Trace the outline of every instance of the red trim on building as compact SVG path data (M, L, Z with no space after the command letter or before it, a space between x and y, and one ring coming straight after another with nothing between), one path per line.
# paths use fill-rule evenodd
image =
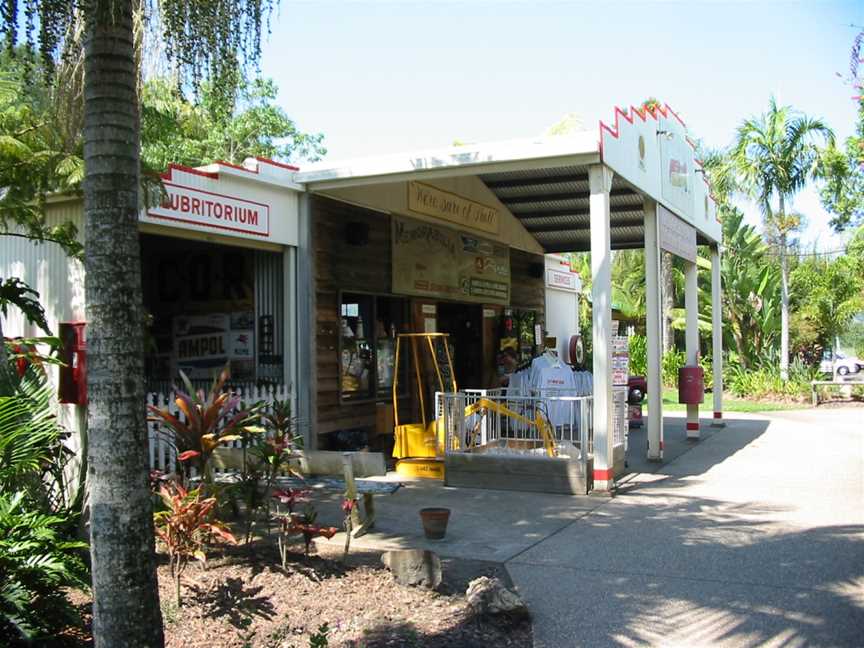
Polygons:
M257 176L258 172L257 169L253 170L247 168L243 166L220 160L218 160L214 163L226 167L232 168L252 174Z
M163 179L168 180L172 180L172 172L176 170L191 174L218 180L219 176L218 173L206 171L174 163L170 163L166 172L160 174Z
M722 412L718 412L716 411L713 413L714 419L722 419Z
M256 161L267 164L277 167L293 171L300 171L300 168L296 166L275 161L267 158L256 156Z
M689 422L689 420L686 424L686 429L689 431L698 431L699 429L699 423L697 422Z
M594 469L594 477L595 481L612 481L614 478L614 472L612 468L605 469Z

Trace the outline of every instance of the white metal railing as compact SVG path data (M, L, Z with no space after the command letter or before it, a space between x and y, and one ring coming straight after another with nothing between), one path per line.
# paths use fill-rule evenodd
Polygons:
M483 453L487 454L549 456L543 429L550 434L555 456L586 460L593 452L593 398L589 396L574 396L559 392L544 391L542 395L511 395L502 389L466 390L451 393L437 392L435 400L439 432L443 437L441 447L448 453Z
M150 469L173 474L176 470L177 450L173 432L158 421L147 421ZM291 396L290 385L272 385L258 386L251 384L234 388L230 391L239 396L243 405L248 406L261 400L266 404L279 400L288 400ZM174 390L167 393L148 392L146 399L148 404L167 411L185 423L185 416L177 405ZM240 441L225 442L224 447L243 447Z

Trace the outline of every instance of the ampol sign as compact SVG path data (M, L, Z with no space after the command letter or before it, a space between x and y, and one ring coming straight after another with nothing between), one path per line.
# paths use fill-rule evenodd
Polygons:
M264 237L268 237L270 232L270 209L267 205L198 189L164 182L166 194L159 206L149 210L147 215L152 219L166 220Z

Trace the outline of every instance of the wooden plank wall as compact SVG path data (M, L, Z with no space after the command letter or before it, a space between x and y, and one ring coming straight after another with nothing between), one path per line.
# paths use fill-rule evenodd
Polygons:
M339 291L358 291L385 294L390 292L391 282L390 216L314 195L311 199L316 275L316 357L318 376L317 396L318 434L349 428L375 427L377 406L373 403L340 404L339 396ZM346 242L345 231L347 223L364 223L369 227L368 242L364 245L351 245Z
M533 310L538 313L540 320L544 320L545 305L544 260L543 256L510 248L511 277L511 304L514 309L523 310ZM532 276L533 267L539 267L539 277Z
M316 362L318 375L317 396L317 431L319 435L346 428L376 428L376 406L374 402L341 404L339 396L339 290L384 294L391 293L391 228L389 215L319 196L312 196L311 201L316 280ZM545 304L543 276L531 277L531 264L543 264L543 256L511 249L511 303L514 309L538 311L542 322ZM490 365L484 373L488 376L490 385L494 384L494 355L497 349L497 318L490 318L484 325L484 355ZM368 242L364 245L352 245L346 242L345 230L347 223L362 223L368 226ZM413 299L412 314L416 330L422 331L423 317L421 303L435 304L436 299ZM486 306L500 314L504 308L498 306ZM406 409L412 405L406 401Z

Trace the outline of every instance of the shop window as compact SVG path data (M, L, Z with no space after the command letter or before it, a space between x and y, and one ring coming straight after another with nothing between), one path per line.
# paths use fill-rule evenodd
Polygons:
M390 398L393 383L395 360L395 340L397 332L404 331L407 320L407 300L389 297L343 292L340 307L340 374L341 396L343 400L385 400Z
M142 279L147 316L146 339L146 374L148 391L168 393L177 382L181 371L189 377L195 388L208 389L214 377L227 363L231 366L231 386L284 384L285 348L284 316L285 294L283 259L281 254L152 235L141 235Z

